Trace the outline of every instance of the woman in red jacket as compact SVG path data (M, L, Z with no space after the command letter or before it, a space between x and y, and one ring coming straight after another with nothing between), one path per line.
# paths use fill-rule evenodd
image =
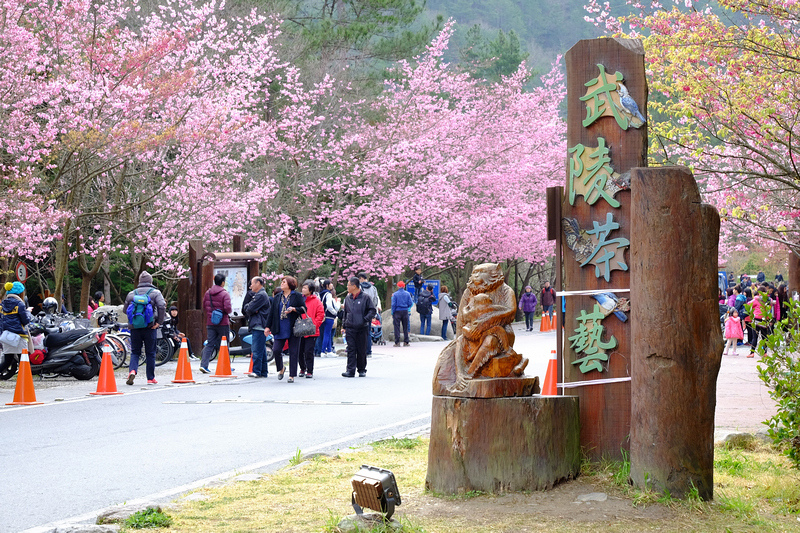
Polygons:
M309 279L304 282L300 293L305 297L305 305L307 310L307 314L312 320L316 329L315 333L301 339L299 363L300 369L299 377L313 378L314 356L314 349L317 338L319 335L319 329L325 319L325 313L321 302L314 292L315 288L314 281Z

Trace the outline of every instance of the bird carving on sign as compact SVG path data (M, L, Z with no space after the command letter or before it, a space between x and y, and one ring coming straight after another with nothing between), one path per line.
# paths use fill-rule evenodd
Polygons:
M582 262L589 258L593 252L595 247L594 242L585 230L581 229L576 218L562 218L562 227L565 235L567 247L575 252L577 261Z
M634 100L630 95L626 87L622 82L618 82L618 92L620 99L621 107L621 111L628 115L631 123L630 125L636 128L640 127L647 121L640 111L638 106Z
M629 319L625 312L630 311L630 301L626 298L619 298L612 292L593 295L592 296L600 305L601 310L604 315L607 316L612 313L622 322L625 322Z

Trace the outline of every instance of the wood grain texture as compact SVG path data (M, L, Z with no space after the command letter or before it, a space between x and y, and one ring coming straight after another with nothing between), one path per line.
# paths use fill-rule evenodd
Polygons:
M713 442L716 387L723 346L720 330L717 296L717 263L720 220L716 209L701 202L698 187L690 171L683 166L632 170L631 297L632 314L637 318L632 324L631 477L637 486L667 490L674 496L685 497L694 485L703 499L711 499L713 495Z
M494 493L552 488L557 483L578 476L581 458L579 436L579 411L578 398L570 396L552 397L535 396L523 398L465 399L435 395L433 399L429 461L426 482L426 489L445 494L460 494L477 490Z
M618 174L647 165L647 128L622 130L613 117L602 117L586 128L581 124L586 115L586 106L580 99L586 92L585 84L600 75L598 64L604 65L607 73L622 72L628 90L641 109L646 109L648 91L646 82L643 50L639 41L619 39L580 40L566 55L568 99L568 147L581 143L588 147L599 146L598 138L603 137L610 150L611 165ZM622 382L613 384L584 386L569 390L580 398L581 412L581 443L588 457L595 460L605 457L620 459L629 446L630 420L630 383ZM571 362L580 357L571 347L569 339L578 325L576 319L581 310L592 311L595 300L588 296L567 297L564 327L563 373L565 383L630 376L630 323L638 319L634 312L625 324L612 315L602 321L605 331L604 340L614 336L619 344L609 352L609 360L603 372L591 371L584 374ZM606 213L611 212L621 227L608 238L629 237L631 232L630 213L630 191L622 191L614 197L622 205L614 210L603 199L591 206L580 196L572 206L568 201L569 169L567 165L565 194L562 200L562 216L578 219L581 228L591 228L592 221L605 222ZM572 250L562 245L563 290L586 290L630 287L630 271L613 270L609 282L595 276L595 269L591 266L581 268ZM630 266L630 252L625 252L626 260Z

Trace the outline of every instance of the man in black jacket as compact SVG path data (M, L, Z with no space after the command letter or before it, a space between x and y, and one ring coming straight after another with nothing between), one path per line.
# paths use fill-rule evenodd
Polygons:
M253 370L248 376L255 378L268 377L268 364L266 350L266 336L265 331L271 310L271 299L267 294L264 288L264 280L260 277L256 277L251 280L250 288L254 296L244 309L244 313L248 318L249 332L252 336L252 348Z
M345 299L344 306L343 328L345 329L345 338L347 346L347 365L346 370L341 376L351 378L358 372L359 377L365 377L367 360L366 354L367 346L367 338L366 333L372 320L377 315L377 310L372 300L360 287L360 281L358 277L351 277L348 282L348 295Z

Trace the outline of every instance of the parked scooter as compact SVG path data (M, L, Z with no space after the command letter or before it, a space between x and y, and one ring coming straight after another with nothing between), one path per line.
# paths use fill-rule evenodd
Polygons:
M78 328L66 331L60 331L58 327L49 327L34 321L29 327L30 335L35 336L44 333L44 358L38 365L32 358L31 363L31 374L71 376L79 380L88 380L98 375L102 358L101 345L105 338L106 328Z

